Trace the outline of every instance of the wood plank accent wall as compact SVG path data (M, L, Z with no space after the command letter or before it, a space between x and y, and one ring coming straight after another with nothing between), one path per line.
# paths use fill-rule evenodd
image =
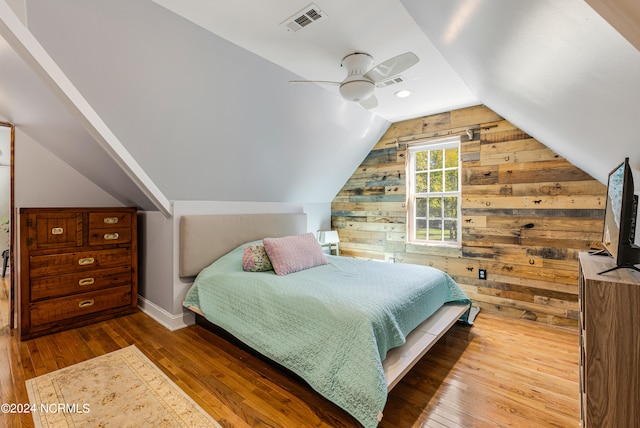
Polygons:
M577 328L578 252L599 247L606 196L606 187L530 136L484 106L476 106L392 124L332 202L332 227L339 232L341 255L368 259L434 266L448 273L459 283L476 305L486 310L545 323ZM462 187L462 248L451 248L410 244L406 242L406 201L405 161L407 144L419 139L461 135ZM487 269L487 280L478 280L479 268Z

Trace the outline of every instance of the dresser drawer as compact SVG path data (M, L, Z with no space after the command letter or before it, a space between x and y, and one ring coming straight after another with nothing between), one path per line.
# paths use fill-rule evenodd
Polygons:
M88 214L89 224L89 230L98 229L127 228L131 228L132 220L132 213L126 212L91 212Z
M132 262L132 258L131 251L126 248L115 248L112 249L66 253L39 255L30 256L29 261L30 276L32 280L36 278L67 273L92 271L97 269L121 266L130 266Z
M94 229L90 230L88 240L88 245L126 244L131 242L132 232L130 228L106 228L104 229Z
M27 244L30 250L40 250L55 249L69 247L78 247L83 245L83 229L82 214L71 212L55 212L43 212L26 214L26 226Z
M67 274L33 279L31 282L31 301L36 301L54 297L58 297L75 294L122 285L130 284L132 280L130 265L119 267Z
M109 309L130 305L132 301L131 286L120 286L103 290L79 294L61 298L56 298L38 302L32 303L30 309L31 325L35 327L37 326L97 312Z

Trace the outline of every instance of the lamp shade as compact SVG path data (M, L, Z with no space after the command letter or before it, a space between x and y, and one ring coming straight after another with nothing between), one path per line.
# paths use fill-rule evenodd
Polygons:
M319 236L318 236L320 244L331 244L338 243L340 242L338 232L334 230L331 230L327 231L319 231Z

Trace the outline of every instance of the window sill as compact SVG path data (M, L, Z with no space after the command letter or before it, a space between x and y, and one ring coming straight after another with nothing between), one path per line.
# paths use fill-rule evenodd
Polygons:
M406 241L406 244L427 247L448 248L457 249L461 249L462 247L461 243L457 242L454 243L438 242L412 241Z

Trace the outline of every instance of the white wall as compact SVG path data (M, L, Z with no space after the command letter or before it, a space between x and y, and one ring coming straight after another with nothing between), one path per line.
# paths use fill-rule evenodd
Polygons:
M28 207L118 207L123 206L120 202L50 152L23 132L17 125L15 129L14 156L15 191L14 200L15 208Z
M174 272L174 235L173 218L167 218L159 212L142 211L138 217L138 244L139 258L138 262L139 274L138 305L145 312L171 330L193 323L193 314L184 319L182 310L174 310L173 276Z
M10 167L11 127L0 126L0 252L9 248L9 226L8 222L10 218L11 206L10 190L11 182ZM5 226L5 221L7 222Z
M331 201L326 203L314 203L316 204L306 203L303 206L303 210L307 216L307 231L310 232L316 233L320 230L329 230L331 227Z

